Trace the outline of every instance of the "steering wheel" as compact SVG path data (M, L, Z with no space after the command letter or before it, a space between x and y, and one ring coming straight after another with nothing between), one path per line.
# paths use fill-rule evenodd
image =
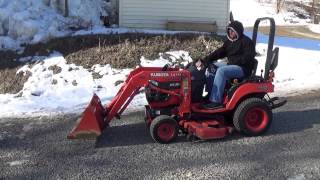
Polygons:
M167 64L163 66L162 71L167 71L168 67L169 69L169 64Z

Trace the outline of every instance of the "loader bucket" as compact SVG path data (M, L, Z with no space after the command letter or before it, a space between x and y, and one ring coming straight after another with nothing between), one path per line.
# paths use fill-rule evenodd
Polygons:
M68 139L89 139L98 137L102 132L106 126L107 124L104 120L106 115L106 111L103 107L99 98L96 94L94 94L89 104L81 116L77 121L76 125L68 135Z

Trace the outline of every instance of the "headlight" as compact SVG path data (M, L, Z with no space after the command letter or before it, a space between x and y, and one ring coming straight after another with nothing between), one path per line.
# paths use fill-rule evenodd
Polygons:
M150 84L157 87L159 86L159 83L157 81L153 80L149 80L149 84Z

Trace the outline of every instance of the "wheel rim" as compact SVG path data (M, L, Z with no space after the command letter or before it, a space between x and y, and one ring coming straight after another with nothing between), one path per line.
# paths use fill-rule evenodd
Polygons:
M175 128L173 124L167 123L164 123L160 124L157 130L157 133L160 139L166 142L170 141L173 138L175 134Z
M245 115L245 123L247 128L252 131L257 133L263 131L265 128L268 122L269 121L268 116L265 110L261 108L256 107L247 111L247 112Z

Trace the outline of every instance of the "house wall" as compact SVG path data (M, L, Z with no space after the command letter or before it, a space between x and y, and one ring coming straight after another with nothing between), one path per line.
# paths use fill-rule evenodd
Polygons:
M168 21L198 22L216 22L219 30L224 30L229 20L230 0L119 0L119 26L122 27L139 28L162 29L166 29Z

